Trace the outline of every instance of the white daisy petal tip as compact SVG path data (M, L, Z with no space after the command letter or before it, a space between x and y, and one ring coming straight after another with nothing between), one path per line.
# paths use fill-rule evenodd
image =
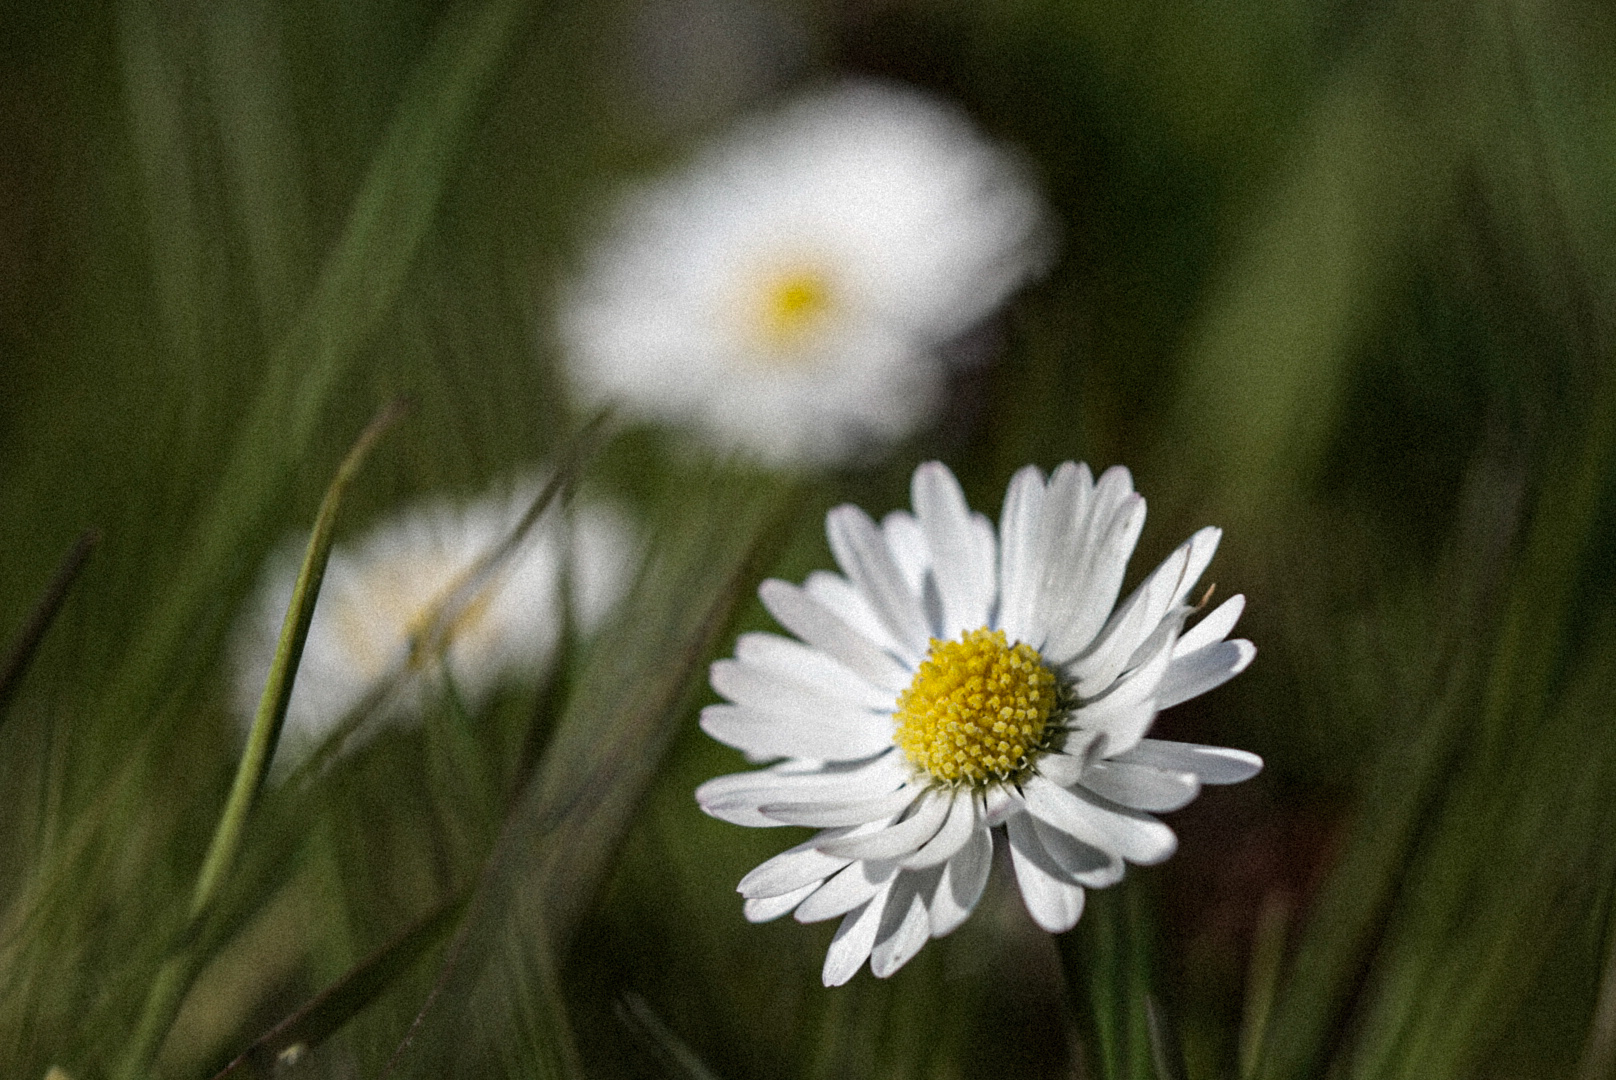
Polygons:
M801 640L752 636L737 647L737 661L713 666L713 684L732 701L703 713L703 729L754 754L772 751L785 759L768 770L710 781L697 794L707 812L747 825L798 824L825 830L743 878L749 920L790 912L803 923L841 917L824 969L826 985L841 985L868 960L873 975L886 978L910 960L927 939L952 933L975 908L991 870L994 831L1003 830L1027 910L1042 929L1063 933L1081 918L1086 890L1114 885L1134 865L1160 864L1177 851L1177 834L1154 814L1179 810L1207 784L1235 783L1257 774L1262 760L1249 752L1147 738L1158 710L1205 692L1245 669L1256 652L1246 639L1227 639L1245 605L1238 595L1192 623L1191 590L1219 544L1221 530L1202 528L1118 604L1118 593L1145 511L1127 470L1115 466L1095 480L1087 467L1066 462L1046 478L1033 466L1016 472L999 529L971 510L947 466L929 461L912 478L913 511L892 511L878 523L861 509L839 506L826 523L841 575L815 571L805 588L770 580L759 589L770 611Z
M654 422L671 424L775 465L836 463L901 438L930 420L940 400L948 369L944 347L995 312L1023 283L1045 270L1053 242L1052 218L1018 159L982 137L956 108L914 89L888 83L854 82L802 94L771 115L755 117L697 154L682 171L648 183L622 203L570 286L561 290L555 323L567 376L578 395Z
M743 915L749 922L758 923L773 921L792 911L798 904L818 887L817 882L779 896L763 898L750 898L743 901Z

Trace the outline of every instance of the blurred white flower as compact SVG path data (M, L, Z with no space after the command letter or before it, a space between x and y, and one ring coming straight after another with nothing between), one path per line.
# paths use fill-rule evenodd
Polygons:
M843 916L823 967L825 985L842 985L869 957L874 975L890 976L931 939L957 929L978 901L992 863L992 830L1002 826L1026 908L1050 933L1068 930L1081 916L1085 891L1120 881L1125 863L1154 864L1171 856L1177 838L1153 813L1182 808L1207 784L1235 783L1256 774L1262 761L1244 751L1144 738L1157 712L1218 686L1245 668L1256 653L1250 641L1226 640L1244 605L1236 595L1185 631L1191 590L1213 555L1221 533L1205 528L1172 554L1119 606L1116 599L1146 511L1125 469L1113 468L1095 482L1086 466L1065 463L1047 480L1030 466L1012 479L998 530L968 507L951 472L932 462L913 475L913 513L893 512L879 526L855 506L837 507L826 519L831 548L845 576L816 571L801 588L773 579L759 589L766 608L800 641L768 634L744 634L733 658L712 665L712 686L729 701L703 710L703 730L756 760L785 759L771 768L713 779L695 793L707 814L749 826L808 825L823 831L754 869L739 882L748 919L759 922L793 911L802 923Z
M575 390L590 402L611 402L644 418L696 426L719 445L747 450L770 464L843 460L863 445L897 439L931 417L947 375L937 349L979 322L1046 261L1050 248L1046 210L1016 160L976 135L963 114L919 92L890 85L859 83L808 94L774 115L753 120L699 155L684 172L643 189L625 204L579 279L563 290L557 327Z
M387 702L385 715L394 722L410 719L432 695L442 693L445 672L468 707L476 708L503 679L536 674L547 664L560 637L563 615L561 584L564 566L572 583L571 600L580 628L594 628L620 595L630 572L634 544L629 526L614 510L596 504L545 512L452 624L440 656L411 656L411 639L425 626L435 606L463 581L467 570L510 535L537 493L538 484L524 484L509 498L489 498L463 507L439 500L384 523L357 542L333 546L287 712L280 752L283 761L294 761L314 747L387 676L402 672L403 682ZM238 631L235 644L235 703L243 723L250 723L263 689L303 554L305 537L290 538L267 564L256 600Z

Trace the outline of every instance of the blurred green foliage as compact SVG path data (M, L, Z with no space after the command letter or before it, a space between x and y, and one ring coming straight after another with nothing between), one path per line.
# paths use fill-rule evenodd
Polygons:
M392 981L322 1044L283 1055L275 1076L1158 1076L1181 1042L1188 1077L1609 1077L1616 1066L1616 751L1611 567L1616 561L1616 13L1592 0L1218 0L890 0L877 4L695 0L234 0L227 2L7 3L0 42L0 634L21 633L66 550L87 527L102 534L0 723L0 1072L113 1076L187 905L240 753L224 641L266 552L311 519L338 460L369 414L401 392L417 404L353 487L340 531L351 533L419 494L464 494L560 455L583 421L567 406L548 334L548 302L623 182L679 160L703 134L800 83L852 73L908 80L950 96L1027 157L1062 220L1062 260L984 333L995 358L958 376L945 421L870 468L792 481L697 461L654 431L626 430L590 464L584 483L632 504L657 540L621 621L591 645L572 641L552 678L508 688L475 717L445 699L416 730L389 730L318 774L266 789L214 914L193 944L206 958L154 1065L161 1077L207 1076L378 949L433 913L470 898L444 937L385 966ZM1160 717L1158 731L1262 752L1266 776L1174 815L1182 852L1107 896L1058 944L1032 928L1000 875L968 924L886 982L817 983L828 927L744 924L733 883L781 841L701 817L690 791L740 759L694 729L705 661L766 616L746 598L763 572L795 580L829 560L817 523L830 505L900 506L915 462L935 455L956 469L976 506L994 509L1014 468L1075 458L1131 465L1152 507L1135 573L1204 522L1226 526L1219 590L1245 592L1258 663L1235 684ZM715 70L736 56L724 20L756 8L779 39L756 78ZM691 41L652 40L701 6Z

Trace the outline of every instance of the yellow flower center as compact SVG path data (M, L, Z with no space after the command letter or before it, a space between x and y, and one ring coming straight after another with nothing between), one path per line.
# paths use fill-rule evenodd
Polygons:
M759 323L763 337L769 345L778 348L794 345L829 313L832 303L832 289L829 277L817 269L803 268L784 273L771 280L763 291Z
M462 568L451 569L431 559L392 561L372 570L331 614L333 626L355 665L372 677L383 675L401 640L412 645L406 664L410 670L420 670L453 640L474 635L488 610L497 586L493 577L465 605L433 641L424 640L437 609L459 584ZM434 592L423 591L422 582L446 581Z
M984 628L968 632L958 641L933 640L927 656L897 703L895 741L912 763L942 782L981 784L1012 779L1030 765L1030 757L1040 746L1057 699L1055 676L1043 663L1037 651L1024 643L1008 644L1004 632Z

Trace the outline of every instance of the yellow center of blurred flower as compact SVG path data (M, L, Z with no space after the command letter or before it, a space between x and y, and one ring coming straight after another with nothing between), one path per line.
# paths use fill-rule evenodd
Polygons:
M421 609L407 625L407 638L412 645L408 663L412 669L420 669L440 655L457 639L472 634L488 610L494 589L491 583L485 585L459 608L441 629L437 636L432 636L431 620L453 592L453 587Z
M1030 765L1030 758L1043 742L1048 720L1056 704L1056 680L1035 649L1023 643L1008 645L1005 633L984 628L968 632L958 641L933 640L927 656L897 703L895 741L912 763L942 782L980 784L1013 779Z
M356 665L373 677L381 676L395 659L401 641L411 645L406 664L412 670L421 670L456 639L473 633L489 609L495 585L492 578L460 609L438 635L428 639L432 618L458 585L460 571L424 561L406 565L388 564L368 575L332 612L333 625ZM449 584L434 592L423 593L422 583L448 579Z
M772 347L788 347L796 344L828 315L832 302L832 291L829 277L817 269L805 268L779 275L771 280L763 292L759 323L766 342Z

